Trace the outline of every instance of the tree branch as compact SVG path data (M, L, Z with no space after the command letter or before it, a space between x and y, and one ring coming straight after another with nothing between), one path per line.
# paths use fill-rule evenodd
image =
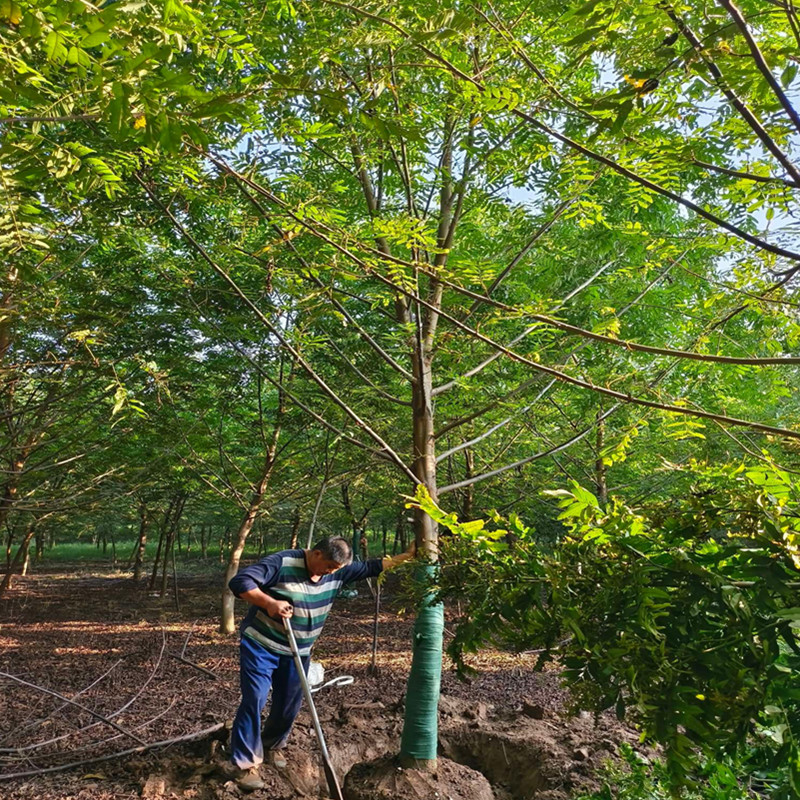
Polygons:
M747 43L755 63L793 123L798 132L800 132L800 116L794 108L770 69L739 8L730 0L719 0L721 6L726 9L740 30Z
M310 377L336 405L373 439L403 473L416 484L418 481L415 475L382 437L369 426L336 394L292 345L288 341L282 332L272 324L259 308L252 302L225 270L216 263L175 217L158 199L137 173L134 177L154 203L159 207L185 239L232 289L237 296L246 304L259 320L291 355Z

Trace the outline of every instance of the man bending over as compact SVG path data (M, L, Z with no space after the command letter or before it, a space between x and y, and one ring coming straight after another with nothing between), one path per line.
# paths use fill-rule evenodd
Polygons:
M255 790L264 786L257 773L257 768L263 761L264 748L275 751L284 747L302 702L302 690L283 622L284 617L291 619L304 669L308 670L311 649L320 633L335 598L343 584L377 575L413 557L414 548L393 558L375 558L353 564L350 544L343 537L328 537L320 541L310 550L286 550L275 553L239 571L228 584L234 595L248 602L250 607L240 627L240 680L242 699L234 719L231 737L231 757L233 770L242 789ZM271 707L262 734L261 715L272 687Z

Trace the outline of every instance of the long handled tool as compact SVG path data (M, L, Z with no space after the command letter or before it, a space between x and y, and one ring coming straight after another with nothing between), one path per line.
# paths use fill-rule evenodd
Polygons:
M284 617L283 621L293 655L296 668L301 684L306 702L308 706L312 721L322 754L324 772L330 795L335 800L344 800L343 794L332 765L329 752L326 745L323 733L313 700L312 695L303 666L291 623L289 619Z

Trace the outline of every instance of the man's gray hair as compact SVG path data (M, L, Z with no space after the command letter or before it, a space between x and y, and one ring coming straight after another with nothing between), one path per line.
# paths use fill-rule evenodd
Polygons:
M338 536L330 536L322 539L315 544L312 549L320 552L325 559L332 561L342 566L349 565L352 561L352 550L350 544L345 538Z

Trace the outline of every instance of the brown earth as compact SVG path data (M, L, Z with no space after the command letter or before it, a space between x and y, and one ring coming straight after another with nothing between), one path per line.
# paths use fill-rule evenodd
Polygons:
M229 724L238 703L237 641L217 632L219 576L181 576L178 612L172 598L160 600L122 574L45 570L17 582L0 609L0 672L64 695L112 721L125 732L41 691L0 676L0 796L6 800L75 800L120 798L232 800L242 794L218 767L225 758ZM613 755L620 741L636 742L635 735L611 717L566 716L557 668L535 673L535 655L486 651L470 662L481 673L470 685L458 680L446 661L440 708L440 768L416 797L479 797L486 780L497 800L565 800L576 791L593 787L598 768ZM373 792L350 797L380 797L360 769L348 776L354 765L374 761L386 768L398 747L406 679L410 661L410 619L392 610L391 583L380 615L379 674L368 676L374 604L365 584L356 600L339 600L314 655L326 668L326 680L344 673L355 676L354 686L327 689L315 696L336 771L345 784ZM287 751L287 768L262 767L266 789L251 794L253 800L288 800L324 796L324 779L309 718L302 711ZM408 782L422 788L422 779L397 771L396 765L387 768L402 797L413 797ZM115 754L205 730L197 740L126 755Z

